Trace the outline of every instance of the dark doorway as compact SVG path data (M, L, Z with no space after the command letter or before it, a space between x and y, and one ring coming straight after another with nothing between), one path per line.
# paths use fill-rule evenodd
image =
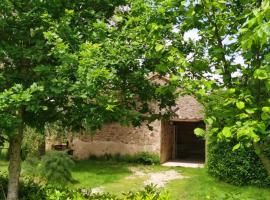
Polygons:
M198 122L174 122L174 135L173 154L172 156L174 160L178 160L188 162L204 162L205 158L205 140L202 138L198 138L194 133L194 129L198 127L204 128L205 126L202 120Z

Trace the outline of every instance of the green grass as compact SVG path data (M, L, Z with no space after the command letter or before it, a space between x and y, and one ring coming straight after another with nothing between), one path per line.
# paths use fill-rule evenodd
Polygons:
M127 176L131 175L131 173L128 168L128 164L124 163L119 163L112 161L105 162L101 161L79 161L81 162L76 162L76 164L72 171L72 175L76 182L75 184L71 185L71 187L76 188L87 188L98 187L108 183L112 183L122 179Z
M151 166L147 166L110 161L89 161L81 161L77 162L72 172L73 177L77 182L68 186L72 188L84 188L103 187L104 191L116 194L121 194L122 192L135 191L143 187L143 183L147 178L147 176L143 176L134 178L126 178L132 175L132 173L129 168L132 167L145 173L163 171L174 169L187 178L172 181L166 185L166 190L171 194L172 200L270 200L270 190L266 189L249 186L243 187L234 186L217 180L207 174L205 168L198 169L175 167L174 168L158 166L159 165ZM0 171L6 171L8 162L4 161L0 161Z
M174 169L183 174L184 176L189 177L180 180L176 180L171 182L167 185L166 189L170 192L172 199L203 200L231 200L235 199L244 200L270 200L270 190L266 189L249 186L241 187L231 185L217 180L206 173L206 169L200 168L202 169L180 168L176 168Z

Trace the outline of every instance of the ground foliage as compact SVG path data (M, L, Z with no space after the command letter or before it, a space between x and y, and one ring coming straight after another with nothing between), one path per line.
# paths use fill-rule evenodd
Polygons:
M144 189L134 192L129 192L125 193L121 196L108 193L98 194L91 193L91 189L85 190L87 189L82 189L72 190L67 188L54 185L41 185L33 183L33 180L24 178L24 180L20 182L20 188L19 199L24 200L64 200L68 199L73 200L136 200L140 199L149 200L170 200L169 195L167 192L159 190L153 185L147 185ZM8 180L6 175L1 174L0 177L1 190L0 199L5 199L4 194L6 193Z

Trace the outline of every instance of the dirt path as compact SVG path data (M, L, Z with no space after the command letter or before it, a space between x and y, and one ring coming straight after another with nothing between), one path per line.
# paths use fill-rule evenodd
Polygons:
M130 169L133 173L133 175L126 178L130 179L134 179L140 177L146 177L146 180L144 181L144 185L154 184L155 185L158 187L163 187L169 182L173 180L185 178L185 177L181 175L181 174L174 170L170 170L158 172L153 172L147 173L137 169L138 168L130 168Z
M178 172L174 170L170 170L168 171L158 172L150 173L148 174L149 178L148 180L144 181L144 185L154 184L155 185L158 187L163 187L169 182L173 180L185 178L185 177L178 173Z
M140 169L136 167L131 167L129 168L132 173L133 174L129 176L124 179L128 179L131 181L138 180L136 179L141 179L141 185L147 185L152 184L157 186L158 187L165 187L165 185L169 182L173 180L185 178L187 178L174 170L161 171L157 172L148 172ZM95 188L92 188L92 193L104 193L102 192L106 191L106 185L98 187ZM116 183L114 184L118 184L120 183Z

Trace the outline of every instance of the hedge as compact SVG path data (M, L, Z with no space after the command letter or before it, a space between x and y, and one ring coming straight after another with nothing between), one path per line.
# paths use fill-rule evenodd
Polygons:
M219 142L213 141L208 144L207 167L208 173L213 176L223 181L236 185L253 185L261 187L270 187L270 179L267 174L267 173L258 157L252 147L245 148L234 151L231 150L235 144L233 142L229 143L225 142ZM270 151L269 154L270 157Z

